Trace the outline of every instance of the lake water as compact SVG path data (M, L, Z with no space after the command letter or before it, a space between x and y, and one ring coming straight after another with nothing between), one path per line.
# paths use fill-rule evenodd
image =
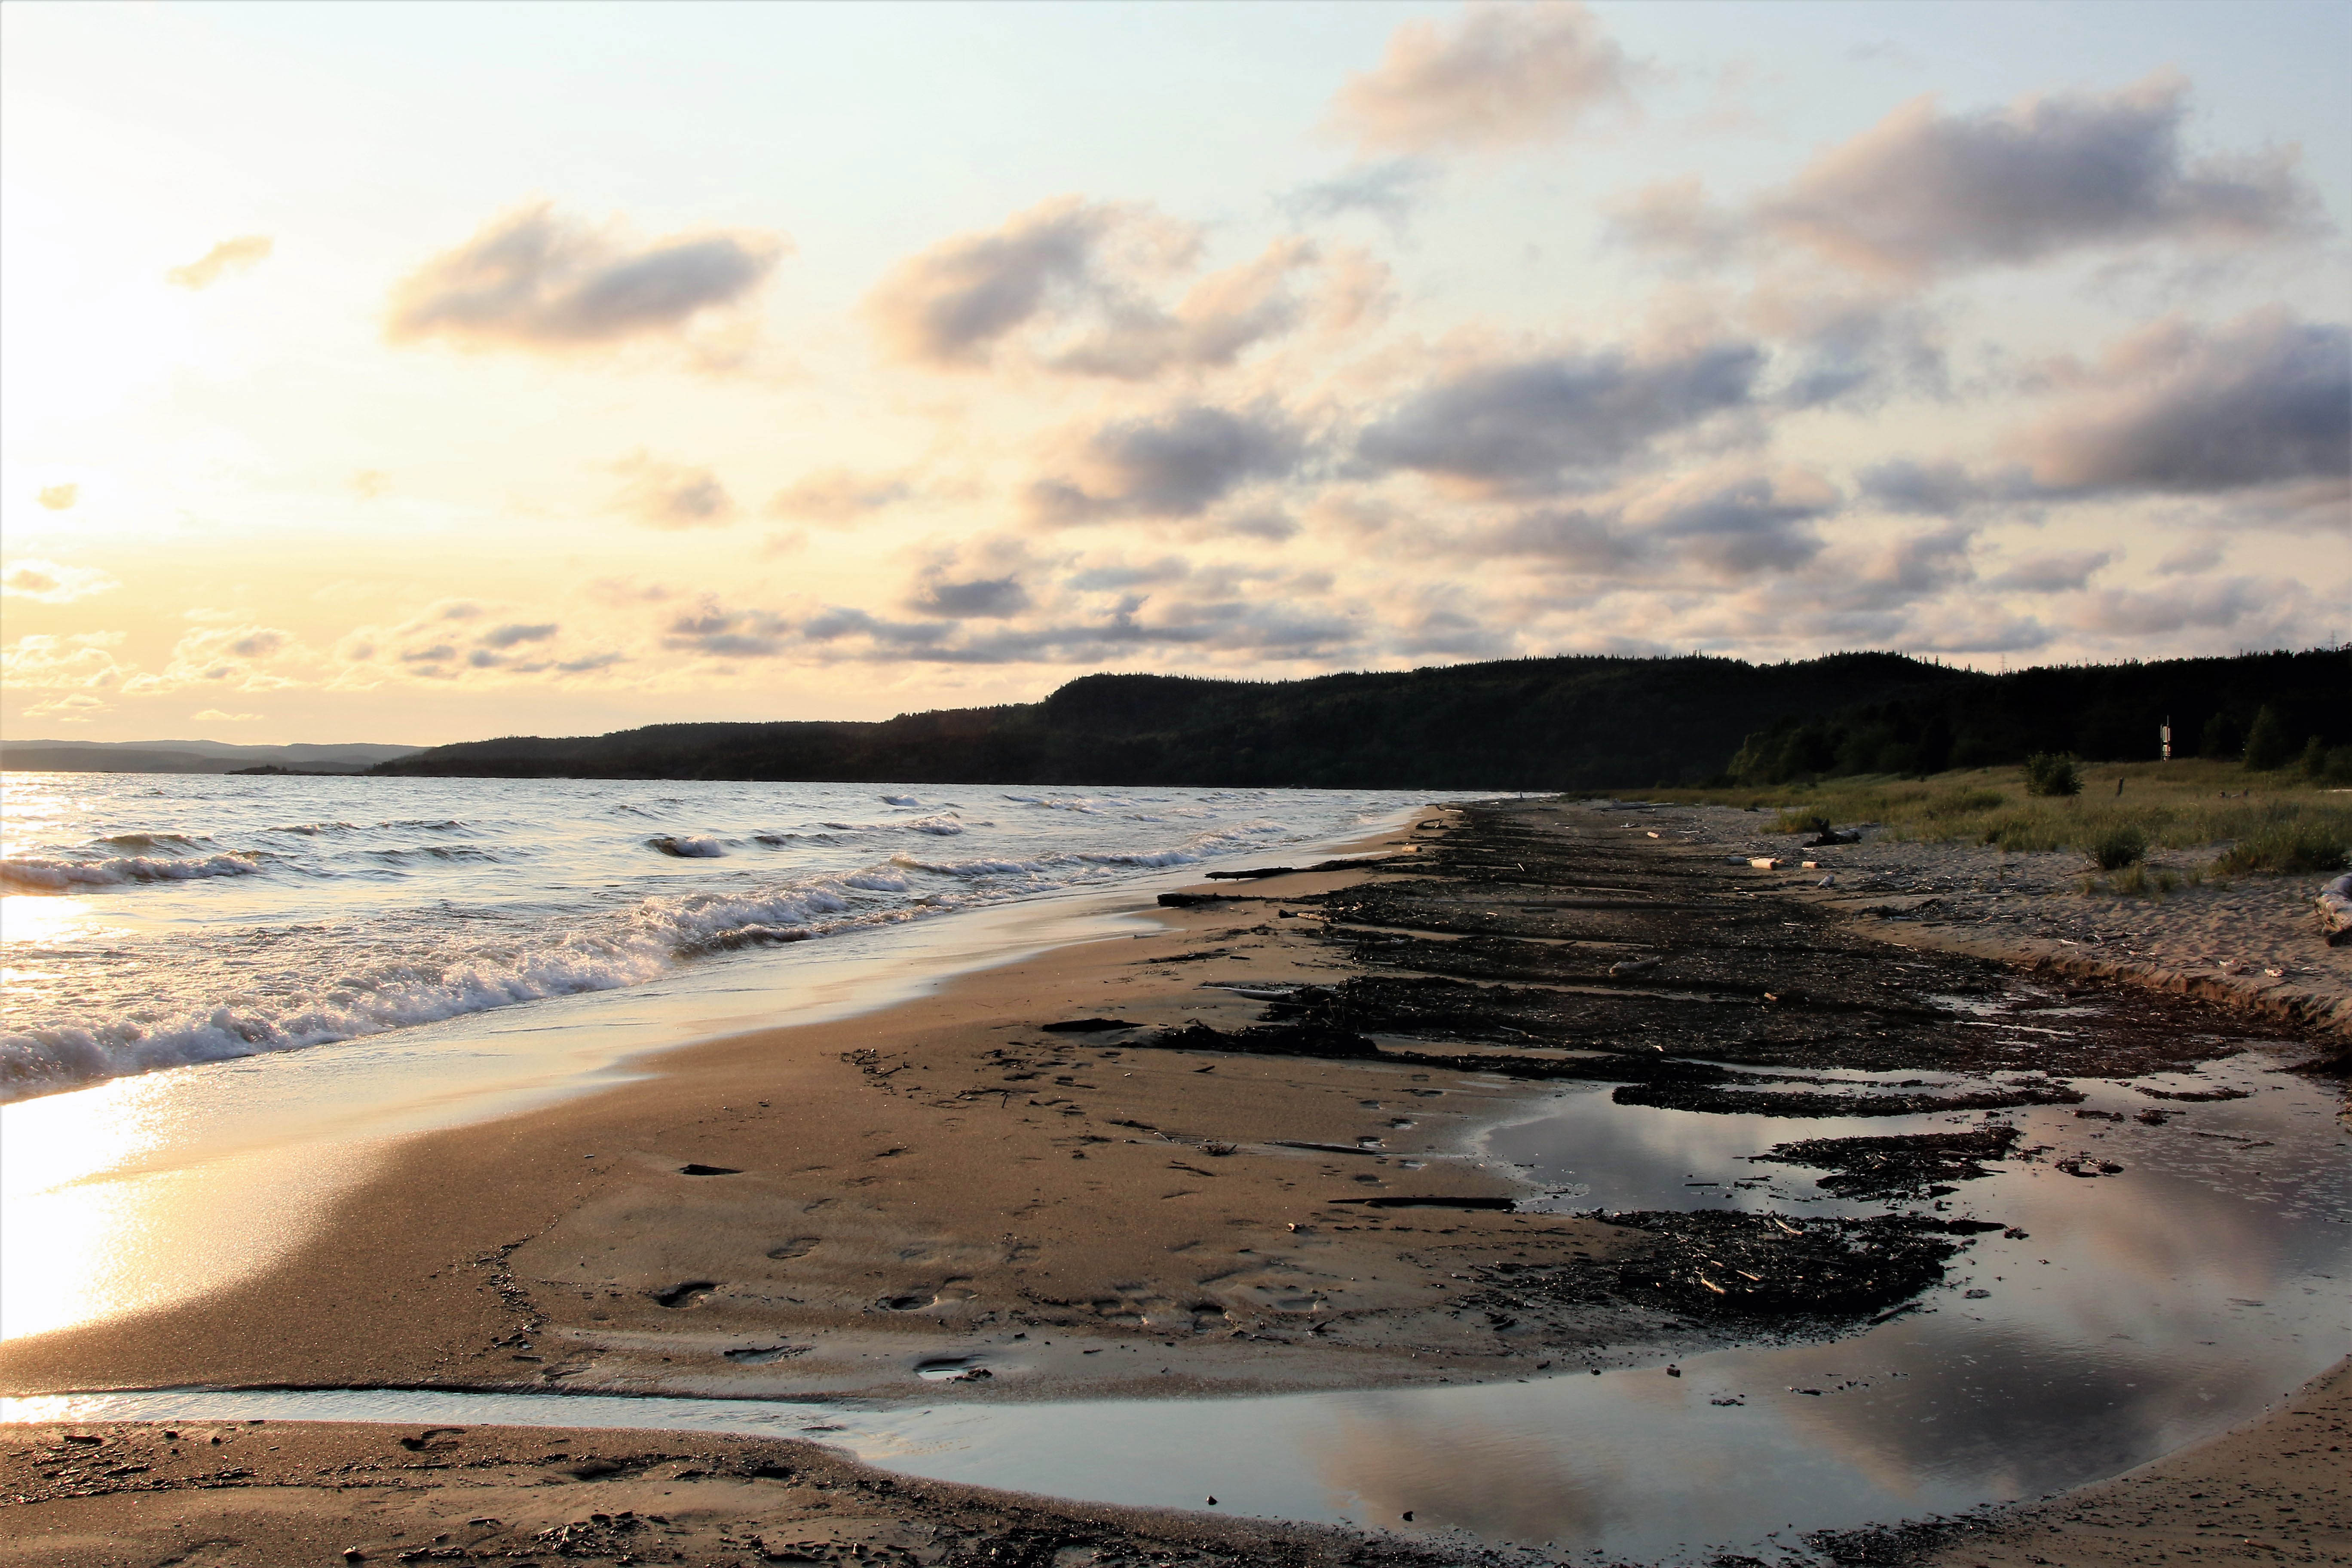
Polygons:
M1131 883L1168 869L1328 841L1397 817L1423 796L1381 792L1170 789L1105 792L882 785L7 773L0 798L0 1100L123 1075L347 1040L563 996L676 981L725 955L899 927L953 911Z

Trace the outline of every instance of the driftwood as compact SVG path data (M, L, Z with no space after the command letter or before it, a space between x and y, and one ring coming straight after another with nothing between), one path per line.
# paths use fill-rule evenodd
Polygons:
M2327 945L2338 946L2352 942L2352 872L2348 872L2327 884L2316 897L2323 937Z

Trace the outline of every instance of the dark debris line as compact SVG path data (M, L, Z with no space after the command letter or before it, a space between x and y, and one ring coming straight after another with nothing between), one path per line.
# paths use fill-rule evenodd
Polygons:
M2242 1048L2245 1021L2202 1003L2064 980L2024 987L2011 971L1984 959L1888 948L1815 906L1777 896L1743 864L1650 838L1623 814L1543 800L1478 803L1361 884L1334 892L1284 898L1276 877L1254 880L1255 895L1171 895L1169 903L1246 901L1321 915L1320 940L1343 949L1357 973L1337 984L1296 987L1237 1031L1196 1023L1130 1036L1133 1046L1407 1065L1527 1079L1614 1083L1617 1103L1708 1113L1861 1118L2081 1102L2069 1077L2125 1078L2186 1068ZM1697 1321L1796 1327L1887 1315L1937 1282L1969 1233L2000 1226L1921 1213L1834 1220L1713 1210L1606 1215L1606 1224L1643 1233L1643 1244L1598 1261L1586 1254L1475 1266L1476 1289L1455 1299L1457 1310L1484 1311L1497 1332L1560 1330L1604 1307L1633 1308ZM1893 1204L1934 1203L2018 1152L2014 1128L1990 1125L1965 1131L1811 1140L1778 1145L1755 1158L1827 1172L1817 1184L1834 1196Z

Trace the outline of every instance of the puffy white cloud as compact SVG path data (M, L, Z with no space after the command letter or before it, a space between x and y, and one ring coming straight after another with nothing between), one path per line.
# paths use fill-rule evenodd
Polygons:
M73 634L29 634L0 649L0 683L11 688L58 689L93 689L115 684L129 672L115 658L126 637L120 630Z
M667 531L727 526L737 519L738 507L712 469L657 459L640 449L612 466L625 480L612 504L615 510L646 527Z
M1330 122L1369 152L1408 153L1505 148L1557 138L1599 110L1631 110L1630 68L1622 51L1584 5L1559 0L1538 4L1472 4L1446 26L1426 19L1408 20L1392 34L1378 68L1350 75L1333 100Z
M909 499L915 492L910 478L903 473L863 473L840 467L811 472L776 492L767 504L767 512L776 517L803 519L835 526L849 524Z
M1714 342L1640 358L1613 348L1475 365L1457 371L1410 395L1364 430L1355 445L1358 459L1373 470L1409 468L1499 493L1545 491L1570 481L1588 482L1612 475L1629 461L1647 455L1656 439L1748 405L1766 356L1756 343Z
M701 233L637 243L614 228L601 229L557 216L550 204L539 204L495 219L466 243L428 261L394 289L385 332L397 344L438 337L464 347L562 351L642 338L677 338L704 314L744 305L791 246L774 234Z
M2024 442L2036 480L2048 491L2130 491L2202 495L2304 480L2343 481L2352 477L2352 331L2338 324L2303 322L2274 308L2213 330L2177 321L2158 323L2119 342L2095 370L2082 379L2079 395L2052 416L2030 427Z
M2030 265L2067 252L2151 241L2242 244L2311 229L2318 220L2316 199L2297 174L2292 149L2195 160L2181 146L2189 84L2168 72L2109 93L2073 92L2026 97L1999 110L1948 114L1932 95L1908 102L1864 133L1818 154L1788 185L1737 208L1716 207L1693 176L1661 182L1618 204L1612 216L1621 237L1653 249L1715 262L1769 242L1800 246L1846 268L1908 283L1984 267Z
M119 583L106 573L93 569L63 565L47 560L25 559L0 569L0 594L53 604L68 603L120 587Z
M934 370L973 371L994 365L1002 350L1015 345L1038 367L1061 374L1144 380L1171 370L1225 367L1255 345L1293 331L1310 312L1310 303L1292 285L1323 261L1316 246L1297 237L1277 238L1256 258L1194 280L1172 302L1162 300L1168 285L1194 272L1202 248L1202 232L1144 206L1060 197L1014 215L995 230L956 236L901 262L869 292L861 310L887 357ZM1334 287L1346 291L1357 283L1352 265L1335 269Z
M1113 421L1086 435L1066 456L1060 472L1031 482L1026 496L1032 518L1052 527L1123 518L1185 518L1197 516L1249 480L1282 477L1294 469L1303 452L1303 439L1286 416L1271 407L1237 411L1202 405L1186 405L1154 417Z
M272 254L273 241L268 236L250 235L222 241L195 261L166 271L165 278L170 284L192 290L205 289L229 271L248 269Z

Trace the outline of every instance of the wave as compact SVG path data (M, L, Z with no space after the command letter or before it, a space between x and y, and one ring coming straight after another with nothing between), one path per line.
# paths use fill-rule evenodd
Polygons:
M0 860L0 887L17 892L59 892L77 888L93 888L256 874L263 868L256 857L239 854L220 854L196 858L117 857L97 861L73 861L28 857Z
M509 856L473 845L431 846L367 851L363 858L384 865L402 866L424 862L457 863L504 863Z
M337 978L310 993L313 998L276 1012L268 1003L239 1000L159 1021L124 1016L87 1026L37 1026L0 1036L0 1098L14 1098L95 1079L343 1041L524 1002L641 984L668 966L667 957L648 948L569 936L547 950L511 957L486 952L443 961L422 957L381 964Z
M100 1021L21 1028L0 1036L0 1100L107 1078L351 1040L527 1002L641 984L697 956L814 940L846 927L899 923L949 906L925 902L879 905L857 894L903 895L910 889L907 879L886 866L751 894L700 893L646 899L603 931L565 931L541 947L496 941L456 952L431 949L367 965L303 986L299 1003L242 998L163 1018L126 1014Z
M1048 870L1061 858L1057 857L1036 859L980 858L959 860L928 860L908 853L893 856L893 863L911 869L963 879L1021 874L1032 875Z
M155 833L134 832L100 837L92 842L134 854L159 849L169 850L193 850L200 844L213 842L207 838L174 833Z
M653 837L644 841L646 846L666 855L677 858L719 858L725 855L725 848L719 841L712 837L698 836L665 836Z
M985 822L966 823L951 816L941 815L883 823L860 823L830 820L820 822L819 826L837 832L856 833L915 831L940 837L961 836L969 827L994 826Z

